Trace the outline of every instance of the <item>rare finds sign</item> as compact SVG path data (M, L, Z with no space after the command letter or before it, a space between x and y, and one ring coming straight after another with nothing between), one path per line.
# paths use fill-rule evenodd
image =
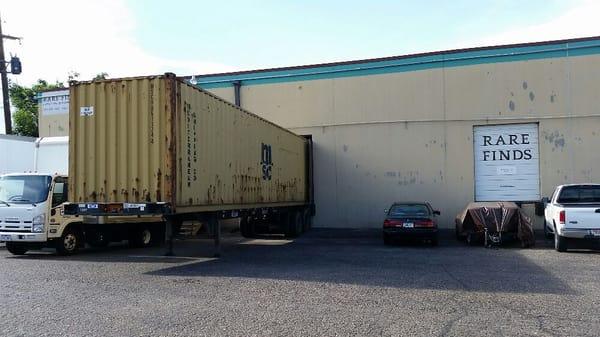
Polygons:
M538 138L538 123L516 124L481 126L474 126L475 193L475 201L534 201L540 199L539 159Z

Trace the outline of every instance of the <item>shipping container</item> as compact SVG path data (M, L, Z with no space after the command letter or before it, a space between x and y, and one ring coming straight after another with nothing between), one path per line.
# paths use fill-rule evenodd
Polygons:
M309 221L306 213L312 204L311 139L293 133L192 85L172 74L158 76L70 83L70 142L69 157L70 183L68 213L73 214L104 215L162 213L174 219L179 215L198 215L221 211L220 216L230 215L266 213L285 210L288 217L301 216L304 224Z

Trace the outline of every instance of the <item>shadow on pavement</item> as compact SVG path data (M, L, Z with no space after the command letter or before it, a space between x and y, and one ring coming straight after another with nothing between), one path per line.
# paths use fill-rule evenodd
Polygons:
M527 293L564 294L575 293L570 287L523 255L521 249L515 248L486 249L482 247L468 247L456 241L448 233L441 238L439 247L432 248L426 245L383 246L379 231L367 230L313 230L293 242L278 240L248 240L241 244L225 245L222 258L208 261L196 262L166 268L147 273L154 276L203 277L234 277L348 284L385 287L448 290L458 290L495 293ZM179 247L179 253L185 255L183 247ZM556 253L545 248L550 255Z

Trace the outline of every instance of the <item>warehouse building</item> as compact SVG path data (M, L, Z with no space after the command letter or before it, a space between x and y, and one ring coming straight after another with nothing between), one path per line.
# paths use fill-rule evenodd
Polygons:
M383 210L394 200L427 200L442 212L441 227L453 227L455 215L470 201L500 200L524 202L524 208L540 227L541 218L535 216L531 202L550 195L558 183L600 182L600 37L457 50L357 61L196 76L191 79L197 85L297 133L313 135L315 147L315 198L317 209L314 226L331 227L379 227L383 218Z
M195 76L189 80L198 86L299 134L312 135L314 141L315 199L317 212L313 225L320 227L379 227L384 216L383 210L396 200L425 200L441 211L440 226L452 228L457 213L471 201L501 200L523 202L523 207L540 229L542 219L534 214L532 202L551 194L556 184L600 181L600 37L587 38L447 51L335 63ZM49 92L40 108L40 136L68 135L68 97L64 91ZM278 159L271 158L275 167Z

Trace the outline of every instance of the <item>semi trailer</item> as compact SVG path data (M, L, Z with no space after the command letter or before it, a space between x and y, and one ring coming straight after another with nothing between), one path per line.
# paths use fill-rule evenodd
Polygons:
M160 215L166 220L166 236L171 254L173 233L177 231L183 221L193 220L208 223L218 255L220 238L219 219L240 217L240 231L243 236L251 237L264 232L278 232L293 238L309 228L315 211L313 197L312 140L310 136L300 136L197 87L169 73L163 75L84 82L71 82L69 115L70 131L69 165L70 177L69 202L64 206L67 215L112 217L119 216Z

